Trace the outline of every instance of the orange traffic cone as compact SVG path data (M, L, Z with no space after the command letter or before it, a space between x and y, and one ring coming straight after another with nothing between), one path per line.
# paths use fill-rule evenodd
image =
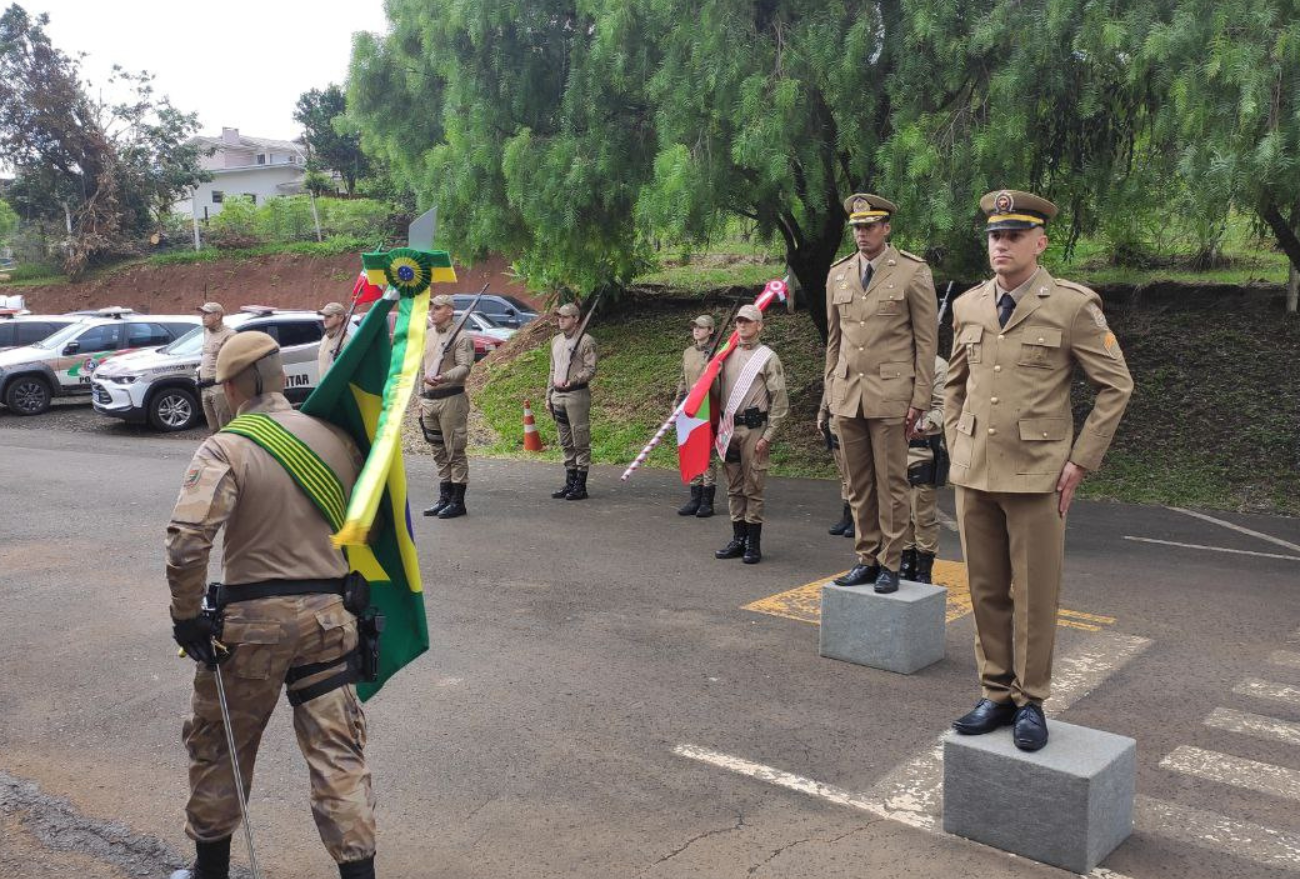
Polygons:
M539 434L529 400L524 401L524 449L528 451L543 451L544 447Z

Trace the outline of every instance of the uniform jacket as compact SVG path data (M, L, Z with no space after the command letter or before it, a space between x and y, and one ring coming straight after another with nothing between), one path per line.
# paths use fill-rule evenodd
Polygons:
M443 389L453 387L463 387L469 375L474 362L474 351L473 342L469 335L463 331L457 337L451 347L443 353L441 359L435 363L447 337L452 331L455 322L449 322L446 331L441 333L432 325L427 333L423 362L423 376L430 378L441 374L441 380L435 389ZM421 390L433 390L434 386L422 385Z
M215 535L224 525L222 582L236 590L239 584L274 579L330 579L344 576L349 569L343 555L331 542L332 529L320 511L275 459L249 438L221 431L207 438L197 450L188 469L166 533L167 576L172 595L172 614L175 620L197 616L208 576L208 562ZM305 443L335 472L349 496L363 461L356 446L340 428L294 410L282 394L274 393L252 398L238 412L267 414Z
M1088 470L1098 469L1126 407L1134 385L1117 342L1106 323L1097 294L1084 286L1056 280L1041 267L1004 328L997 321L995 281L991 280L963 295L954 305L954 345L946 384L945 431L951 458L950 479L954 484L991 492L1052 492L1067 459ZM1073 436L1071 382L1077 365L1097 390L1095 404L1076 440Z
M768 413L762 436L770 442L789 411L789 403L783 367L778 356L773 351L755 377L736 411L737 416L752 407ZM759 349L765 347L756 342L748 345L741 343L724 361L718 377L720 407L726 407L731 393L745 367Z
M682 372L675 398L678 403L682 402L703 373L708 364L711 347L711 342L706 342L703 346L694 344L683 351Z
M233 336L235 331L222 323L214 330L204 329L204 341L199 369L199 377L204 380L216 378L216 362L220 350L227 340Z
M906 416L908 408L928 409L937 343L937 303L930 269L922 259L890 246L880 256L868 290L861 287L861 276L867 261L859 252L833 265L827 279L828 335L825 366L831 413L842 417L893 418Z
M553 386L558 382L567 380L569 385L588 383L593 379L596 373L598 357L596 343L590 334L584 334L578 345L577 350L570 357L570 350L573 346L573 340L561 333L553 338L551 346L551 367L549 379L548 399L553 392L561 392Z
M343 346L347 346L349 335L343 329L339 330L344 333L341 346L338 334L332 337L327 334L323 334L318 351L318 383L325 375L334 362L336 348L341 356Z

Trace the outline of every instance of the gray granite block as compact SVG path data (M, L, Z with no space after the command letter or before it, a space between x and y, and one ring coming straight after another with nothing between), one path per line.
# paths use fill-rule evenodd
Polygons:
M951 732L944 738L944 829L948 832L1080 874L1088 873L1126 839L1132 831L1135 784L1136 744L1134 739L1048 719L1049 742L1041 751L1025 753L1014 746L1010 726L982 736L964 736Z
M822 656L904 674L912 673L942 659L945 653L946 588L903 580L897 593L877 595L870 586L844 587L829 584L822 588L819 652Z

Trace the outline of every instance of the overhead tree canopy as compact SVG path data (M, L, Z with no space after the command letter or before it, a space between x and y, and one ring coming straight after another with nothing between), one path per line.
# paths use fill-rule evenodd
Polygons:
M308 146L313 160L324 167L337 172L342 177L347 195L354 195L358 180L369 173L370 162L360 145L360 135L349 128L345 118L346 98L342 88L334 83L323 89L312 89L300 95L293 118L303 127L303 140Z

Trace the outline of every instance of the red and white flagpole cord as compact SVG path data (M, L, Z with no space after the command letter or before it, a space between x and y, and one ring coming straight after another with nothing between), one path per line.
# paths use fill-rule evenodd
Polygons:
M638 455L621 476L621 481L626 481L644 462L661 441L663 437L672 427L683 411L684 402L678 405L657 431L650 441Z

